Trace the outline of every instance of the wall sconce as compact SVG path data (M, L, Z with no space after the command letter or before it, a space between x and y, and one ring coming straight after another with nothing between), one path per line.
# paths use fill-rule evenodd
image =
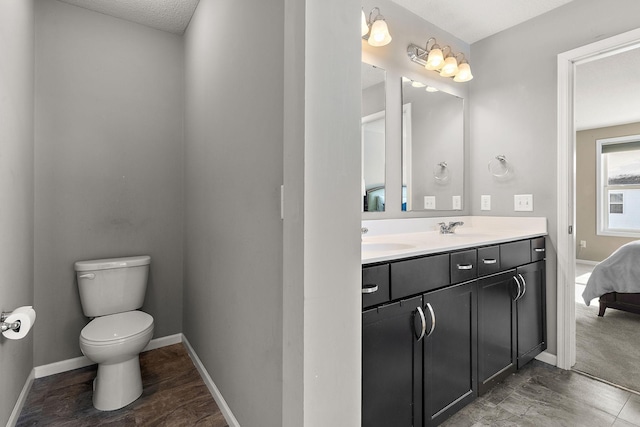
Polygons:
M389 32L388 27L384 18L380 13L379 7L375 7L370 11L368 21L362 8L361 30L362 38L367 41L369 45L376 47L385 46L391 42L392 38ZM376 16L372 15L376 10Z
M428 70L437 71L442 77L453 77L454 81L459 82L465 82L471 80L473 76L468 62L465 58L463 53L454 54L449 46L440 47L436 42L436 38L429 38L424 49L414 44L410 44L407 49L407 54L410 60L424 67Z

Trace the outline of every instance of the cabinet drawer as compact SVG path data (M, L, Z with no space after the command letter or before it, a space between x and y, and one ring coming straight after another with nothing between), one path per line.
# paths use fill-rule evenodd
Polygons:
M363 308L365 308L386 302L390 299L389 272L389 265L387 264L375 266L367 267L362 268L362 302Z
M397 262L391 264L391 298L396 299L435 289L449 284L449 254L441 254L432 256Z
M451 283L459 283L477 278L477 254L475 249L452 253L450 256L450 265Z
M500 254L500 249L498 245L493 246L478 248L478 276L483 276L492 274L501 271Z
M502 244L500 246L500 261L502 269L510 269L520 265L526 264L531 262L531 249L530 240L520 241Z
M531 240L531 261L537 261L542 260L546 258L545 245L545 237L540 237Z

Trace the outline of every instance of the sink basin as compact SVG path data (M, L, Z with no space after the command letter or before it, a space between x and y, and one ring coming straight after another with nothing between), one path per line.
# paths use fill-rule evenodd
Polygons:
M399 243L384 243L362 242L362 251L388 251L405 250L414 248L415 246L409 244Z

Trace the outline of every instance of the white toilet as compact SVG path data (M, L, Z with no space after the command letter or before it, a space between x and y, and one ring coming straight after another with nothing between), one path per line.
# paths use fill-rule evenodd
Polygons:
M147 346L153 335L154 321L151 315L138 310L143 304L147 283L150 260L150 256L138 256L134 257L79 261L75 265L81 302L85 316L93 318L81 331L79 342L83 355L98 364L98 371L93 387L93 404L96 409L107 411L119 409L136 400L142 393L142 384L139 361L139 353Z

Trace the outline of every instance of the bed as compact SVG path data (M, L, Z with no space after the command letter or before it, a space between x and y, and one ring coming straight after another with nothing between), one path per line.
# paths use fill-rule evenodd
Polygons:
M586 305L589 306L592 299L599 297L599 317L603 316L607 307L640 314L640 241L634 241L621 246L605 260L595 266L582 295Z

